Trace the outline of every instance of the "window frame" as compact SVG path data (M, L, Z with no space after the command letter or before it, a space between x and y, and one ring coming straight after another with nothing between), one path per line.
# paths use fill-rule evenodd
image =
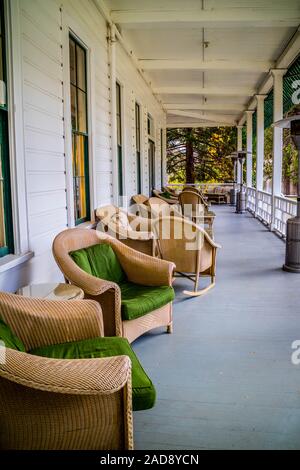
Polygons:
M117 79L115 84L116 88L116 118L117 148L118 170L118 197L121 198L124 196L124 183L123 160L123 111L122 107L123 99L123 91L121 83Z
M3 151L0 155L0 163L2 168L3 186L3 220L6 245L0 247L0 258L10 254L14 253L14 237L13 224L12 201L11 175L10 166L10 153L9 130L9 112L8 81L8 69L6 49L7 42L6 31L7 33L5 10L5 2L1 2L0 7L1 36L2 42L2 52L3 80L5 84L6 99L5 105L0 105L1 121L3 118L3 132L4 136L3 138L6 145L3 145Z
M71 141L72 163L71 161L72 175L73 199L74 203L74 221L75 227L90 220L91 204L90 181L90 161L89 152L90 154L89 117L88 113L89 95L88 68L88 50L76 35L69 31L68 37L69 39L69 49L71 41L73 41L75 45L75 68L76 86L71 80L71 62L70 51L69 54L69 79L70 101L70 111L71 137ZM74 149L74 145L73 141L74 136L84 137L84 156L83 160L84 170L85 205L86 209L86 216L77 218L77 214L79 206L75 204L76 196L76 190L75 181L78 176L74 176L74 159L73 155ZM85 91L78 85L77 47L84 52L85 66L84 74L85 82ZM78 90L85 94L85 132L79 130L78 94ZM71 91L73 86L76 91L76 131L73 127L72 120L72 105L71 98L72 92Z
M149 193L150 197L154 188L155 190L156 174L156 150L155 133L155 129L154 120L151 114L149 112L147 115L147 122L148 144L148 173Z
M135 105L135 132L136 154L136 170L137 180L136 184L137 194L141 194L142 192L142 175L141 152L141 106L136 100Z

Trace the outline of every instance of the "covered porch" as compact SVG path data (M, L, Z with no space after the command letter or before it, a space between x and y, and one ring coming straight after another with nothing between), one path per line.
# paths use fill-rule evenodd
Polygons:
M0 429L0 444L7 448L50 449L300 449L300 368L292 362L293 342L300 339L300 276L283 271L287 220L296 214L296 194L285 194L283 182L284 131L272 126L272 146L268 160L270 177L266 178L265 130L300 103L300 0L85 0L4 0L0 2L0 224L0 302L4 319L15 335L8 362L0 362L1 381L5 405L0 410L10 432ZM200 189L210 182L212 187L240 188L246 196L246 212L237 215L223 192L222 204L211 207L200 190L197 194L202 217L192 212L188 221L178 194L171 194L167 169L167 129L225 128L233 129L235 153L246 152L245 166L238 161L228 181L194 181ZM199 254L193 270L182 271L197 278L193 292L187 279L173 279L178 272L173 262L159 251L154 226L162 214L151 212L150 197L167 193L164 203L180 210L168 218L171 223L188 224L200 233L208 252L202 274L210 277L212 289L204 295L196 289L201 265ZM136 195L146 207L139 247L119 237L121 231L108 237L105 223L100 237L101 212L113 208L112 225L130 233ZM33 295L38 284L51 285L51 295ZM54 295L59 282L70 295L62 300ZM132 400L132 391L143 394L145 388L151 391L146 399ZM68 347L87 340L78 357ZM71 397L68 417L62 424L66 398ZM114 344L107 357L99 345ZM134 367L141 382L136 386L131 377ZM45 398L45 389L51 396L51 407ZM91 360L86 370L84 360Z

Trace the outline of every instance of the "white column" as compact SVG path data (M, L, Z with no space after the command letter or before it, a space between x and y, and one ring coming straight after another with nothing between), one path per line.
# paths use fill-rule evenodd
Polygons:
M246 149L248 153L247 152L246 163L246 185L247 187L251 187L253 186L252 179L253 169L252 158L252 154L253 148L252 150L253 141L252 143L253 135L253 131L252 118L253 112L252 110L248 110L244 113L246 114L247 134L247 142Z
M283 134L282 128L273 127L273 165L272 188L272 196L281 195L282 171L282 149L283 145L282 132ZM283 76L287 70L283 69L273 69L271 71L273 78L273 91L274 95L273 110L273 122L280 120L283 116Z
M264 160L264 100L266 97L266 95L256 95L257 107L257 121L256 140L257 138L256 147L256 191L263 191L263 182Z
M242 132L243 126L239 125L237 127L237 151L241 151L242 149ZM239 161L237 161L236 172L237 170L237 183L240 184L241 184L241 165Z

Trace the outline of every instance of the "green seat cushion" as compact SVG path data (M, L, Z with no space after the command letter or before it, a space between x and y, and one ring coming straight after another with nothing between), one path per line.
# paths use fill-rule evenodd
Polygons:
M140 285L128 282L124 282L120 284L121 294L121 304L122 320L131 320L140 317L165 305L174 300L175 296L173 288L168 286L162 286L152 287Z
M25 352L25 347L21 340L16 336L8 325L0 318L0 341L4 342L5 347L23 352Z
M105 243L101 243L89 247L74 251L69 253L72 258L77 265L86 272L94 276L105 280L114 282L118 284L122 282L127 278L115 253L110 245Z
M99 358L122 355L126 355L131 359L132 367L132 384L133 406L133 410L145 410L154 407L156 394L154 386L142 367L137 357L129 344L127 339L119 337L102 337L74 342L42 347L30 351L30 353L39 356L64 359L76 359Z

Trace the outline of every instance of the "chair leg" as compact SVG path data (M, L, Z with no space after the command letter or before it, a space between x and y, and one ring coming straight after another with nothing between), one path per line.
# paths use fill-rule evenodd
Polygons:
M195 277L194 290L196 292L198 288L199 276L199 272L198 272Z

